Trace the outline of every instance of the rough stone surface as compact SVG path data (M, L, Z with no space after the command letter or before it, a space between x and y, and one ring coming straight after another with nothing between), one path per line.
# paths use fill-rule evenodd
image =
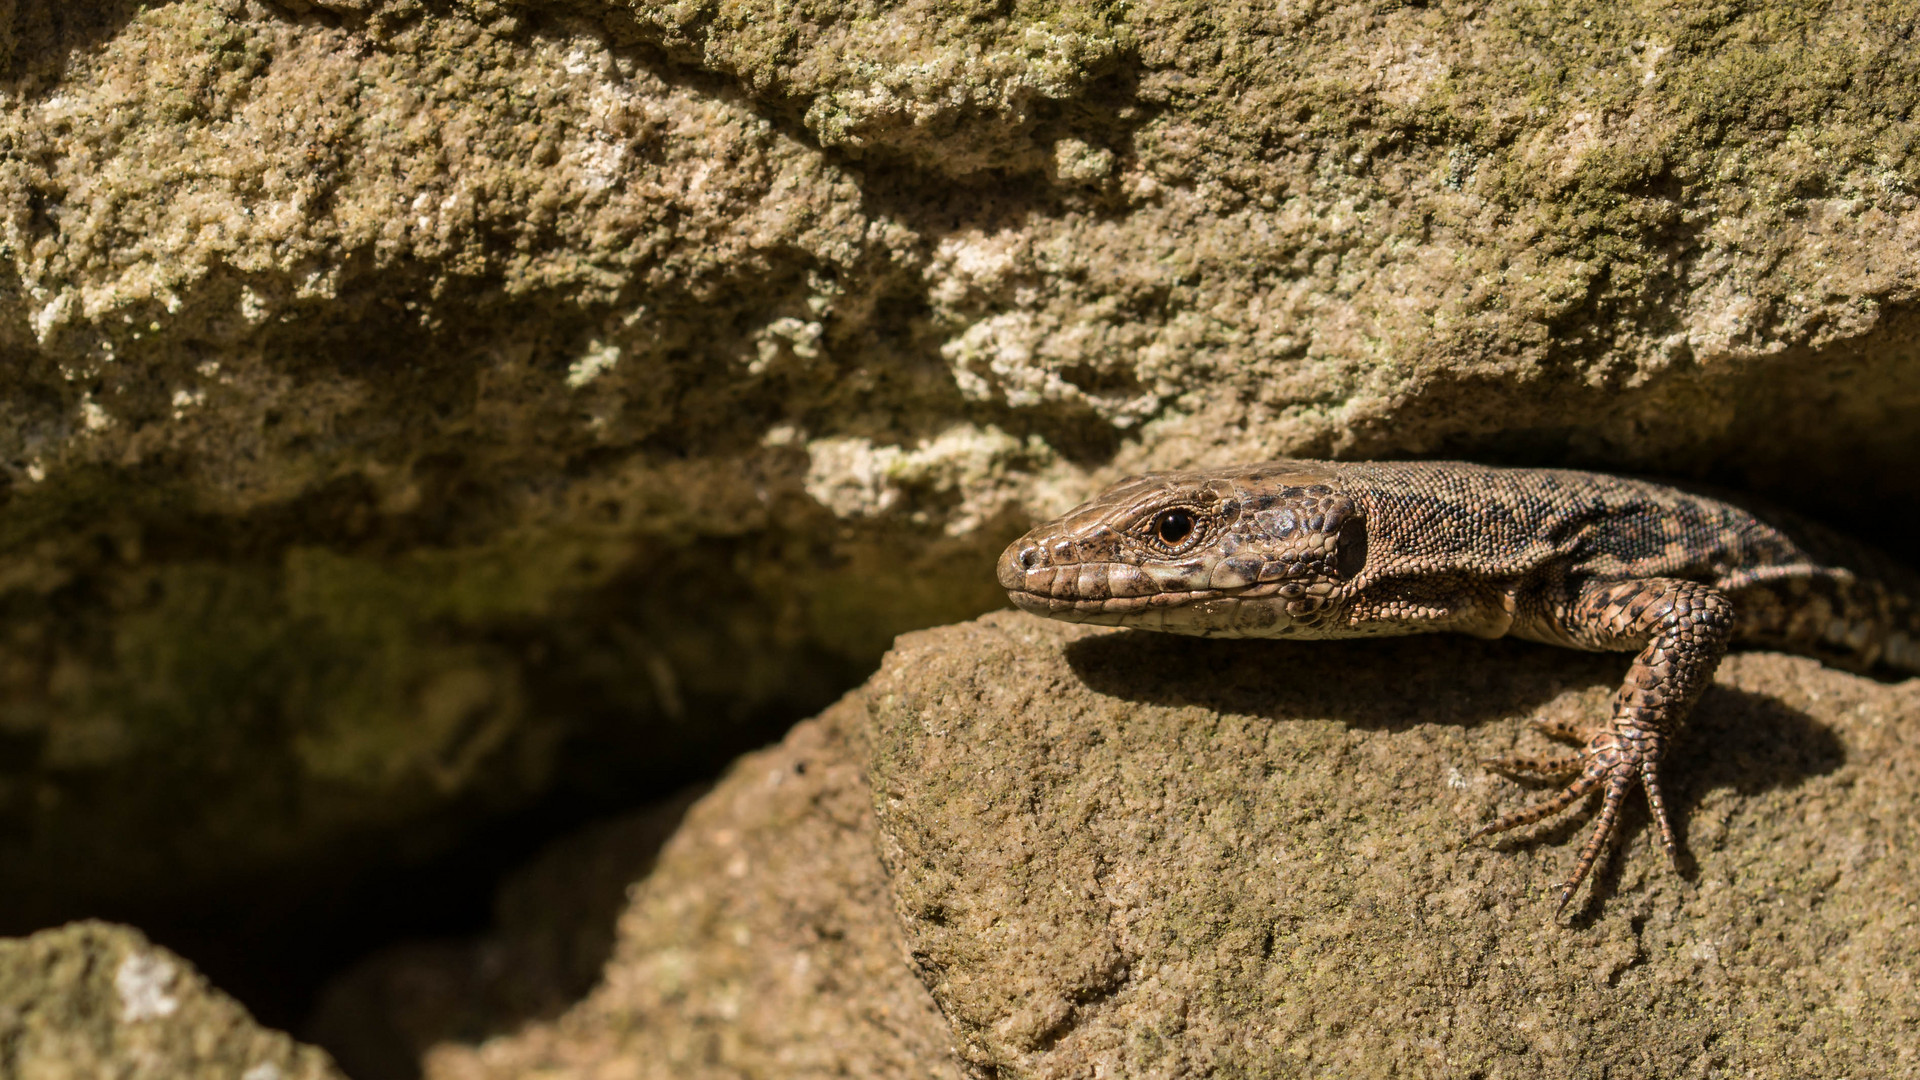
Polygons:
M240 1005L211 987L184 959L151 944L134 929L89 921L0 942L0 1075L11 1080L57 1080L110 1077L122 1080L344 1080L323 1052L258 1026Z
M943 1024L906 961L876 852L870 797L858 742L867 709L857 693L793 730L781 745L743 757L713 791L691 807L651 873L633 883L601 985L563 1015L480 1043L478 1033L417 1025L407 1032L430 1080L530 1077L589 1080L854 1077L878 1079L958 1077ZM408 973L445 968L390 958L385 978L400 986ZM394 1011L405 1019L438 1019L415 998ZM570 913L570 904L556 896L549 913Z
M430 851L464 821L523 804L558 782L615 791L706 764L850 686L898 629L991 604L991 582L929 571L961 542L909 525L880 545L809 497L795 422L830 408L845 416L882 380L885 405L940 392L945 369L889 371L863 317L841 348L873 371L852 380L817 339L846 277L862 312L881 302L913 240L860 213L861 190L837 167L725 91L616 49L588 23L529 28L456 10L416 17L390 36L245 4L26 5L0 28L17 36L0 115L0 461L9 499L0 532L2 874L16 885L3 907L163 890L262 867ZM952 489L990 466L1010 437L984 429L910 465ZM894 578L884 600L861 600L851 584L876 572Z
M554 788L659 794L857 681L899 630L965 617L998 603L986 567L1002 541L1122 471L1282 454L1435 454L1710 475L1898 537L1920 526L1920 363L1916 363L1920 82L1911 3L1457 4L1019 0L1016 4L368 0L0 0L0 814L0 924L270 869L421 856Z
M1583 833L1574 823L1513 847L1459 846L1473 825L1539 794L1479 770L1477 760L1546 741L1523 726L1525 717L1598 720L1621 672L1621 658L1451 637L1325 643L1219 642L1080 628L1007 613L903 638L870 686L873 797L906 944L975 1074L1000 1077L1246 1075L1593 1077L1620 1075L1814 1077L1908 1075L1920 1067L1920 998L1909 972L1920 943L1920 821L1911 809L1920 774L1920 679L1885 685L1782 654L1734 654L1700 704L1667 794L1683 827L1683 867L1668 866L1640 813L1592 899L1578 902L1569 926L1552 922L1550 886L1562 878Z

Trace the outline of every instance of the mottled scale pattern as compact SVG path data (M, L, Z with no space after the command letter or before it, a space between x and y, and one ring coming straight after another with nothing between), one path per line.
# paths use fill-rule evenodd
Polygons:
M1578 750L1556 758L1506 758L1487 763L1503 771L1571 781L1557 797L1486 824L1474 836L1504 831L1555 815L1599 792L1597 822L1559 894L1563 909L1607 847L1626 799L1641 788L1670 854L1674 841L1660 786L1660 768L1669 743L1731 643L1785 649L1849 668L1920 672L1920 578L1887 557L1796 517L1648 481L1571 470L1503 469L1458 462L1334 462L1287 460L1210 471L1154 474L1129 479L1011 544L998 563L998 578L1017 607L1052 618L1208 636L1335 638L1451 631L1490 637L1510 635L1572 648L1636 653L1607 723L1588 730L1545 726L1547 733L1580 743Z

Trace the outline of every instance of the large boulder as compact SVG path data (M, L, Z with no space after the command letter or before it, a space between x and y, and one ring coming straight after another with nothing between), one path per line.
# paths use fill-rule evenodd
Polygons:
M1908 974L1920 941L1913 889L1920 857L1911 793L1920 781L1920 680L1888 685L1781 654L1739 653L1727 659L1678 748L1667 793L1683 838L1680 866L1669 865L1642 812L1630 813L1625 843L1559 921L1554 896L1586 832L1579 818L1497 844L1461 844L1474 825L1541 794L1481 770L1479 758L1544 747L1528 718L1588 723L1604 716L1624 658L1452 637L1328 643L1210 641L1069 626L1003 613L903 638L871 683L773 748L744 758L690 811L651 872L635 882L600 986L557 1018L523 1027L501 1014L484 1030L431 1029L427 1013L396 1009L431 1080L544 1077L1080 1076L1357 1075L1848 1077L1908 1074L1920 1059L1920 995ZM381 978L397 986L433 968L396 956Z
M968 1065L983 1077L1290 1075L1310 1066L1352 1076L1893 1075L1914 1069L1920 1000L1904 959L1920 949L1911 882L1920 870L1920 835L1906 806L1920 777L1920 679L1890 686L1781 654L1734 654L1699 705L1672 774L1685 855L1670 866L1643 814L1566 923L1554 919L1555 893L1586 833L1580 817L1498 845L1461 843L1476 823L1543 796L1478 768L1479 759L1549 745L1525 720L1602 721L1623 659L1452 637L1344 643L1219 642L1072 627L1007 613L904 638L870 688L874 803L902 934Z

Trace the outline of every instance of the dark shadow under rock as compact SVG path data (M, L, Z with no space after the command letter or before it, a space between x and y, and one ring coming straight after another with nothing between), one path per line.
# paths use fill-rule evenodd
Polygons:
M861 741L867 708L857 693L792 730L780 744L743 757L677 820L633 818L569 842L518 876L503 898L502 932L476 948L434 943L396 951L346 978L331 991L326 1024L360 1028L340 1044L364 1047L391 1076L411 1064L433 1080L629 1077L639 1080L769 1080L957 1076L939 1014L907 964L878 859ZM476 985L527 1002L526 981L573 968L550 957L573 923L602 914L581 904L614 880L622 860L655 841L646 830L669 822L676 826L649 869L630 868L611 957L593 990L559 1016L505 1030L507 1014L472 996ZM531 941L511 927L546 926L545 936ZM366 1035L383 1033L384 1045L366 1045ZM482 970L505 959L510 970Z
M329 984L305 1033L329 1049L356 1080L402 1080L419 1075L421 1056L443 1041L481 1042L490 1036L508 1034L527 1022L556 1018L591 990L614 948L617 922L633 883L647 877L660 850L700 791L694 790L647 809L584 829L550 847L537 860L508 877L495 901L495 928L481 940L420 941L393 946L361 961Z

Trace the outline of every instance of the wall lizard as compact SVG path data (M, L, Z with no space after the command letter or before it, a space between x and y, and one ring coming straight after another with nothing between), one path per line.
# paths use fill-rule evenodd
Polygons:
M1562 911L1612 837L1622 807L1636 785L1643 789L1669 857L1677 850L1661 791L1661 764L1670 742L1731 643L1787 650L1850 669L1920 672L1920 578L1887 557L1800 519L1646 481L1570 470L1496 468L1457 462L1328 462L1297 460L1131 478L1011 544L997 564L998 579L1018 608L1057 619L1207 636L1329 638L1457 632L1492 638L1508 635L1575 649L1637 652L1606 723L1589 728L1535 722L1549 735L1581 744L1579 751L1549 758L1509 757L1484 763L1507 773L1571 781L1558 796L1484 824L1468 840L1550 818L1600 791L1597 822L1559 896Z

